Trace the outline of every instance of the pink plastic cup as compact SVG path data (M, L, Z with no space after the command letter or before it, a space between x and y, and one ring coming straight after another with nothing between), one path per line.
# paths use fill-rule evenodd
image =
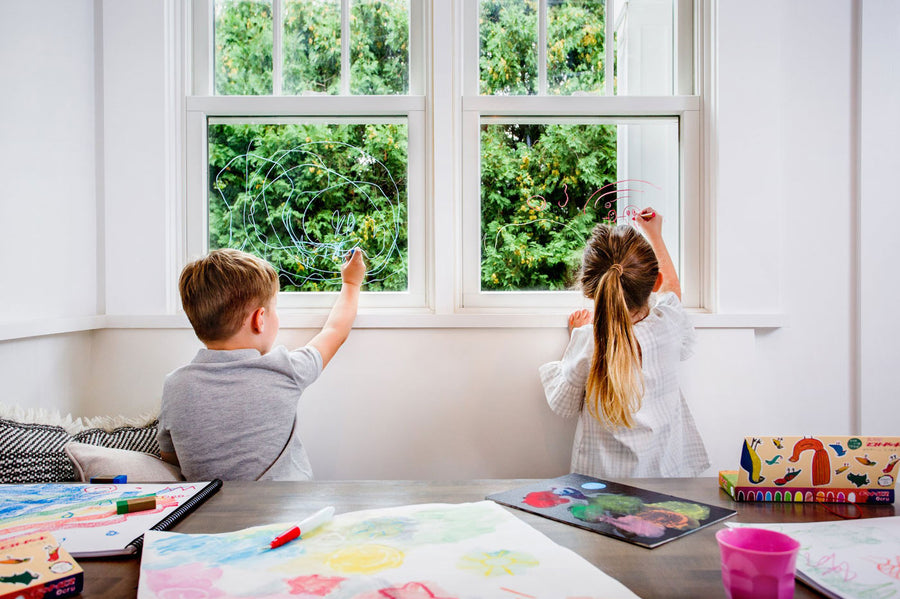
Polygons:
M722 578L727 596L731 599L790 599L794 596L796 558L801 544L789 536L778 532L757 528L738 527L722 529L715 534L720 548L722 567Z

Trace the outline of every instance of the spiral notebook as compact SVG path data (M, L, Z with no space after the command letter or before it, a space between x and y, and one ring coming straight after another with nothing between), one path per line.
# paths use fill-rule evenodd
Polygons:
M216 479L210 482L188 482L164 484L0 484L0 540L36 533L51 533L74 558L102 557L139 554L142 548L144 533L149 530L166 531L192 512L222 487L222 480ZM117 515L116 500L147 495L156 495L156 505L153 509Z

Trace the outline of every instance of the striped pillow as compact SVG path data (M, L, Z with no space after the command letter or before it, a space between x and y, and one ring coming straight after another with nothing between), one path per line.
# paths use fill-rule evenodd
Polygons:
M138 451L160 456L160 451L156 439L158 420L153 419L138 426L128 425L109 427L94 426L89 428L73 426L70 419L67 426L34 422L22 422L14 419L0 418L0 483L33 483L78 481L74 466L64 452L64 446L72 441L105 447Z

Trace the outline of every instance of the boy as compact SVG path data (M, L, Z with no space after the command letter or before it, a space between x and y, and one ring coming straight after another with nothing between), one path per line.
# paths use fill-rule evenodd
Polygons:
M311 480L312 472L297 426L299 398L306 387L313 383L346 339L356 316L360 289L366 270L360 250L353 250L341 269L342 288L322 330L305 346L290 352L283 346L272 347L280 325L275 305L280 285L274 268L263 260L235 249L220 249L187 265L180 276L179 287L183 307L197 335L204 345L192 362L166 376L159 420L158 440L163 459L180 467L187 480Z

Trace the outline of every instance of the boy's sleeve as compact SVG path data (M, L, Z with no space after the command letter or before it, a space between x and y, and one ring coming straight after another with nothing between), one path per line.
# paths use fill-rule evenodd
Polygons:
M310 345L308 345L289 352L288 355L294 375L295 379L300 387L304 389L314 382L320 375L323 369L323 362L322 357L318 349Z
M172 453L176 452L173 444L170 431L166 423L166 416L165 403L163 403L158 420L157 437L157 442L161 452Z
M696 333L689 316L679 298L672 292L658 294L656 308L663 314L665 319L670 321L674 333L680 338L680 360L684 361L694 355L694 347L696 340Z
M570 340L562 360L548 363L541 366L539 371L547 402L552 411L561 417L571 417L579 414L583 406L586 382L591 358L592 326L585 326L573 330Z

